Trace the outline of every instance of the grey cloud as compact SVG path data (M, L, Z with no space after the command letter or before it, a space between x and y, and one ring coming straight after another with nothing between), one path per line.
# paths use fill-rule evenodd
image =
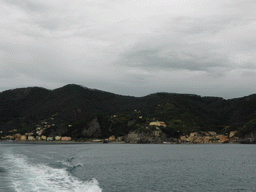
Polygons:
M18 77L17 79L21 79L21 77L25 77L27 79L33 79L36 86L38 81L39 82L55 83L59 86L71 83L83 84L87 85L87 83L97 82L98 86L102 80L99 75L98 80L96 80L81 73L77 70L72 71L68 70L73 64L76 69L77 61L82 58L75 58L70 54L64 54L62 49L52 44L47 43L37 42L41 46L35 46L35 44L19 44L5 43L0 41L0 53L2 49L5 53L0 59L1 64L0 67L0 79L5 80L3 79ZM72 59L68 58L72 56ZM86 63L84 67L86 69ZM30 84L34 84L31 81Z
M241 50L241 52L253 52L253 54L255 53L256 49L256 37L245 37L241 36L240 38L241 39L235 40L237 44L236 48Z
M231 11L217 10L211 15L206 13L200 14L200 9L209 9L198 5L199 14L190 13L189 17L180 15L189 15L182 10L177 10L177 15L175 19L170 6L170 14L157 12L154 16L154 8L145 9L145 14L137 13L133 15L132 7L127 7L128 12L123 14L122 20L116 19L118 7L123 5L112 6L111 1L104 2L100 1L65 1L58 6L50 1L34 0L0 0L1 3L5 3L4 10L10 14L3 19L3 34L0 43L0 77L4 86L6 80L13 88L19 85L43 85L55 87L71 83L79 84L108 91L137 95L141 95L158 91L187 92L205 94L213 93L222 87L222 95L232 93L226 93L231 84L234 91L239 90L239 83L245 79L241 87L246 83L250 85L254 76L255 66L255 35L253 34L255 18L251 13L239 12L240 7L234 6L238 11L232 12L234 8L227 8ZM110 15L101 15L101 11ZM238 80L234 84L234 78ZM229 6L233 4L230 0ZM241 1L235 0L238 4Z
M63 62L64 64L64 59L58 51L54 49L54 47L50 48L47 46L35 47L32 45L28 45L24 44L24 45L19 44L3 43L2 41L1 45L0 50L4 50L4 55L0 58L1 64L2 62L1 71L0 76L8 77L19 76L21 73L29 77L33 77L46 79L51 77L55 77L59 72L63 72L63 76L65 74L60 67L55 67L58 62ZM1 75L2 73L5 75Z
M12 70L8 69L2 69L0 72L0 79L6 78L4 79L9 78L13 78L18 76L18 73Z
M1 0L6 4L12 5L16 7L20 10L24 12L28 15L29 19L23 19L22 22L30 25L30 29L34 31L36 27L34 26L36 25L43 29L51 30L59 28L60 22L57 18L51 16L54 11L52 8L35 0L21 0L23 1L17 0ZM28 35L39 36L41 35L35 32L27 32L29 29L27 29L22 32L27 34Z
M179 33L183 33L187 35L191 35L198 34L206 33L215 34L225 29L231 28L231 27L248 25L250 23L255 21L256 19L255 17L248 18L248 17L245 18L238 14L237 14L232 15L210 16L205 16L204 18L200 17L201 18L195 17L178 17L170 19L161 30L164 32L165 31L171 31Z
M87 23L86 16L82 16L78 17L71 14L73 13L68 13L62 10L56 10L49 13L40 15L40 16L32 18L33 23L38 26L42 29L55 32L58 31L68 31L74 29L74 26L79 26L79 28L83 28ZM74 30L77 32L78 29Z
M245 65L240 66L241 69L254 70L256 69L256 63L246 62L248 63L243 64Z
M199 44L191 45L181 44L177 50L173 47L169 50L168 50L171 46L167 48L167 52L165 51L165 47L149 48L148 49L146 44L145 47L141 49L134 48L131 50L123 54L118 62L119 63L127 66L144 68L147 69L180 70L201 71L205 71L209 72L214 68L227 68L231 67L228 60L225 55L219 54L213 51L209 50L203 48L208 46L203 44ZM182 47L186 47L186 49L182 51ZM165 54L161 56L161 52L165 52ZM186 50L190 46L190 50Z
M82 22L86 18L78 18L77 16L71 15L77 12L69 13L68 10L70 9L61 6L57 7L47 5L46 3L42 3L38 1L34 0L0 0L1 1L6 4L15 6L16 7L27 14L29 19L23 19L22 22L28 24L29 26L23 33L27 35L36 36L44 36L42 35L46 29L46 34L48 34L47 31L58 31L56 30L64 31L69 30L76 24ZM40 30L41 34L36 31ZM32 31L28 32L26 32L30 30Z
M59 29L62 25L62 21L61 23L60 19L52 17L47 16L47 17L42 18L38 18L34 19L33 20L34 23L42 28L47 30L52 31Z
M2 2L6 3L11 4L18 7L23 10L30 13L47 12L47 11L51 8L45 5L35 1L36 0L21 0L23 1L17 0L2 0Z
M226 29L236 29L236 27L242 27L250 24L255 19L241 18L237 17L237 15L232 15L230 16L223 16L202 18L182 17L175 18L168 22L162 27L158 29L158 34L153 37L151 36L142 38L134 45L120 55L119 59L116 63L120 65L124 65L130 67L135 67L147 70L178 70L201 71L206 72L215 76L218 76L229 70L239 67L237 64L230 59L230 54L233 54L232 50L239 53L255 50L254 41L252 41L255 37L250 37L243 40L235 40L232 43L232 49L228 48L227 45L222 43L220 37L217 37L218 42L211 41L211 38L216 39L216 34L225 30ZM242 49L244 45L248 50ZM206 36L205 33L209 33ZM238 45L242 45L239 48Z

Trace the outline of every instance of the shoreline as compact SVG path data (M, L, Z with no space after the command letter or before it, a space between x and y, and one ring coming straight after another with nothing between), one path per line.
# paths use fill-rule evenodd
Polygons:
M99 142L83 141L16 141L12 140L14 141L1 140L0 143L18 144L128 144L130 143L120 142L111 142L107 143Z
M42 144L46 145L47 144L52 145L52 144L56 145L67 144L154 144L171 145L199 145L206 144L204 145L221 144L244 144L242 143L237 142L221 143L191 143L187 142L181 143L172 142L168 143L127 143L123 141L108 142L108 143L101 142L83 141L22 141L8 140L1 140L0 143L11 144ZM249 142L248 144L250 144Z

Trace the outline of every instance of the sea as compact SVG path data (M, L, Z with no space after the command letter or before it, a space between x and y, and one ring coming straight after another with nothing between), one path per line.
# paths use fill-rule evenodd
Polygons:
M214 191L219 192L224 191L249 192L256 191L256 145L228 144L109 144L38 144L11 142L0 142L0 192L182 192L186 191L197 192Z

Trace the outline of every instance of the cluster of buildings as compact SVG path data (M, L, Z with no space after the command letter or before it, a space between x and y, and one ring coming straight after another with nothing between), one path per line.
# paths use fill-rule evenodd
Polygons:
M123 136L117 137L116 137L113 135L108 138L104 139L95 139L91 141L93 142L123 142L124 141L124 137Z
M72 139L71 137L63 136L47 137L43 135L40 135L34 136L34 133L25 133L25 135L22 135L18 133L14 135L9 135L2 139L9 139L17 141L55 141L53 140L58 141L71 141Z
M236 137L235 138L236 131L232 131L228 134L230 135L217 134L217 133L213 131L208 131L210 132L200 132L202 133L194 132L190 133L189 135L181 136L178 140L179 143L186 143L184 142L193 143L226 143L231 141L234 142L238 140L240 138Z
M213 131L205 132L191 132L190 134L181 136L177 139L175 138L169 139L164 137L164 135L161 130L160 127L166 127L166 123L159 121L149 122L149 126L154 126L155 128L154 130L149 133L145 133L137 131L133 131L131 132L124 138L125 142L130 143L168 143L172 142L177 143L219 143L238 142L239 138L235 136L236 132L237 131L232 131L228 134L217 134L217 133Z
M9 132L10 134L6 136L1 138L2 139L12 140L19 141L70 141L73 139L70 137L66 136L62 136L48 137L44 135L42 135L44 130L50 127L49 125L45 125L44 128L38 126L34 132L29 132L22 135L19 133L17 133L17 129L10 130Z
M131 131L127 136L116 137L113 135L103 140L97 139L92 140L92 142L115 142L138 143L162 143L165 141L164 134L162 134L161 127L166 127L166 124L162 121L154 121L149 123L149 127L146 127L146 132L140 132L139 130ZM183 143L219 143L234 142L240 139L235 137L236 131L231 131L228 135L218 134L212 130L208 132L193 132L188 135L183 135L179 137L181 138L176 139L172 138L172 142ZM66 136L57 136L53 137L49 136L50 137L43 135L43 131L48 128L55 125L53 124L48 126L47 122L42 122L43 126L39 126L32 132L26 133L23 135L17 133L17 129L11 130L9 135L8 135L1 139L7 139L19 141L71 141L73 138ZM72 124L67 126L72 127Z

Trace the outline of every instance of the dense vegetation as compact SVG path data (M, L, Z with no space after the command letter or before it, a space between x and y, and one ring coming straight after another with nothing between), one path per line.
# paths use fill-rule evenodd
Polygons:
M25 132L33 129L44 121L51 123L52 127L45 132L47 134L61 134L69 135L76 138L101 137L103 138L111 135L120 136L124 135L133 130L148 131L147 127L151 121L155 120L164 121L168 127L161 130L169 136L177 136L178 134L187 133L194 131L210 131L225 132L237 130L240 137L245 136L254 132L256 124L256 94L241 98L226 100L222 98L214 97L202 97L197 95L185 94L163 93L157 93L142 97L138 97L124 96L92 89L76 85L66 85L66 86L53 90L35 87L10 90L0 93L0 130L6 133L12 129L17 129L21 132Z

